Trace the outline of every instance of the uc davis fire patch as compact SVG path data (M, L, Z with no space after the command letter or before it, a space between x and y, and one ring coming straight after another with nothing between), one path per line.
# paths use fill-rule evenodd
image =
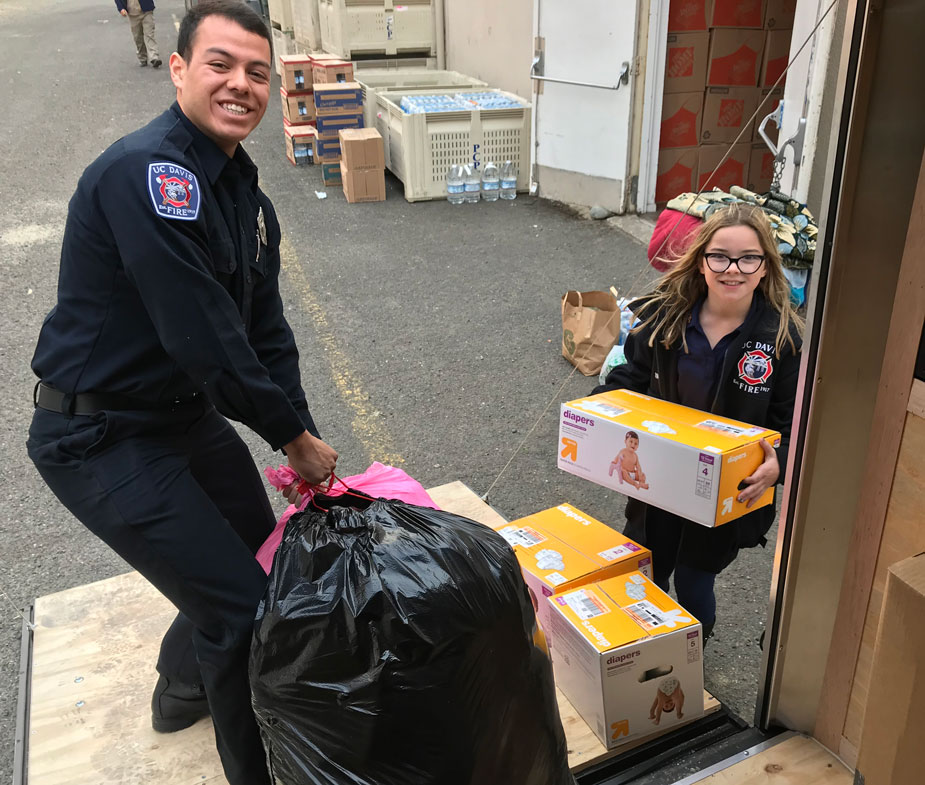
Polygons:
M148 188L155 211L164 218L192 221L198 217L201 201L201 194L196 176L187 169L171 162L156 162L148 165Z

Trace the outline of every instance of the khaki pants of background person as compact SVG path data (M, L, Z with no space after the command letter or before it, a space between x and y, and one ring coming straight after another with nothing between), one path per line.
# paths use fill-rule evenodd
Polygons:
M144 63L160 58L155 37L155 25L153 12L144 12L140 14L129 14L129 20L132 33L135 43L139 62Z

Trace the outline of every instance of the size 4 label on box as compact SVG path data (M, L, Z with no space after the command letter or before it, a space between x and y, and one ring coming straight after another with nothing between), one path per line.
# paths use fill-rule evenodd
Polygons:
M706 453L700 453L697 466L697 476L695 486L695 495L702 498L711 499L713 495L713 487L715 463L715 457Z
M581 620L586 621L609 612L609 610L594 594L582 589L567 594L562 598Z

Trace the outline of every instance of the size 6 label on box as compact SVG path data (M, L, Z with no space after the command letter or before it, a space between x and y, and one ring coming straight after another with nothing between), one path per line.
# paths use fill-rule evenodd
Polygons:
M596 596L585 590L581 589L567 594L562 598L581 620L586 621L609 612L609 610Z
M528 548L544 542L547 539L537 531L529 527L524 527L518 528L514 526L502 528L499 532L512 547L518 545Z
M713 495L713 486L715 462L714 456L704 453L700 453L697 466L697 475L695 487L695 495L702 498L711 499Z

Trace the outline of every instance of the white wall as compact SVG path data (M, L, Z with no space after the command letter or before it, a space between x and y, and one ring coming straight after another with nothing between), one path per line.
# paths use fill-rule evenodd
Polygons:
M529 73L533 57L533 0L445 0L446 68L484 80L491 86L514 93L528 100L532 100L532 84Z

